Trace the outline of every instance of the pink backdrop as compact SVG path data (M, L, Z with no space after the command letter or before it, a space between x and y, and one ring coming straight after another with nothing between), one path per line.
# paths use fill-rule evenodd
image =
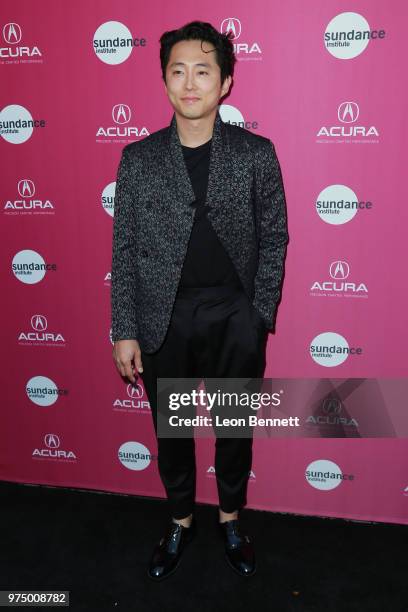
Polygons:
M406 192L406 3L395 0L391 8L378 0L352 3L354 14L344 14L344 2L220 1L198 12L183 2L112 0L61 3L18 1L1 7L1 67L2 249L3 388L0 478L6 480L165 496L157 471L155 438L149 406L142 387L132 391L114 369L110 336L110 272L114 183L122 147L168 124L172 114L161 79L158 40L162 32L195 19L208 20L220 29L234 29L238 60L232 92L221 109L224 120L236 121L241 114L250 130L273 139L282 168L287 198L290 237L283 294L275 335L269 335L266 376L285 378L406 378L406 333L407 292L404 284L407 216ZM308 514L408 523L408 443L406 437L351 439L345 438L255 440L248 507ZM199 440L197 500L217 503L211 441ZM311 344L345 344L359 350L337 365L311 356ZM92 42L124 37L127 28L137 45L121 48L114 53L97 53ZM329 478L317 486L307 473L315 468L345 476L332 488ZM37 121L32 133L25 128L7 129L8 122L31 118ZM325 31L330 39L346 31L348 45L327 47ZM21 266L36 263L49 264L46 272L21 273ZM362 207L353 215L338 202L355 197ZM317 208L317 201L337 202L328 214ZM393 411L404 411L406 394L396 397ZM357 35L367 25L372 37L363 44Z

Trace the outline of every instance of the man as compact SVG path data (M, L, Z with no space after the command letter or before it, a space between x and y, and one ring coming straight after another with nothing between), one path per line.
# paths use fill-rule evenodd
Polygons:
M263 377L267 332L273 329L283 272L284 260L288 240L285 197L279 163L272 142L268 139L222 121L218 109L220 101L230 90L235 60L232 41L208 23L196 21L162 35L160 55L165 91L174 110L170 125L124 147L117 175L113 232L112 271L112 319L113 359L120 373L134 383L139 372L149 398L158 445L158 468L173 516L151 558L148 574L152 579L160 580L172 574L178 566L185 546L195 535L194 503L196 478L194 438L165 438L157 435L157 378ZM220 506L217 523L225 543L226 558L233 569L243 576L253 575L256 568L254 549L249 537L242 534L239 511L246 503L246 490L252 459L252 438L216 438L215 466Z

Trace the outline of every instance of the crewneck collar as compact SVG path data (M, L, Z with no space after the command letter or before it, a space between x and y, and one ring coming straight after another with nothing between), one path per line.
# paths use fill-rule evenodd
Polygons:
M212 136L209 140L202 144L195 147L191 147L186 145L181 145L183 149L194 150L198 150L206 147L209 146L212 140Z

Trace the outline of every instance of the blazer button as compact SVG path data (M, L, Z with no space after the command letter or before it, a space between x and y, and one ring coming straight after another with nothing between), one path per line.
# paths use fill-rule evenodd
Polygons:
M142 256L146 258L147 256L148 258L148 251L144 250L143 252L142 250Z

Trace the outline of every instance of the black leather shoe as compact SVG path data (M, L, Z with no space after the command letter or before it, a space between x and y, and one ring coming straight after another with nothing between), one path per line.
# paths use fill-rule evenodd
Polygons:
M188 528L172 521L168 526L165 534L155 548L148 569L148 575L152 580L160 581L174 573L180 564L182 553L186 544L190 542L196 534L196 523L195 518L193 515L191 524Z
M242 535L240 531L240 526L239 519L234 519L222 523L218 522L219 527L224 539L226 558L229 564L236 572L242 576L250 576L254 574L256 570L256 561L252 542L247 535Z

